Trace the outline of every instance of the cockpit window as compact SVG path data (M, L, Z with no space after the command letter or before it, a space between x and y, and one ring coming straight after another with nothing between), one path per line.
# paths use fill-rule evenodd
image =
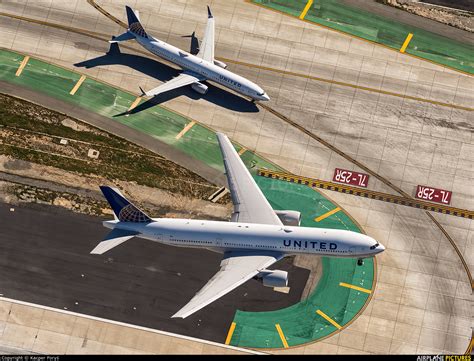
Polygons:
M257 93L258 96L262 96L266 93L264 92L260 93Z
M369 248L372 250L378 247L379 245L379 243L377 243Z

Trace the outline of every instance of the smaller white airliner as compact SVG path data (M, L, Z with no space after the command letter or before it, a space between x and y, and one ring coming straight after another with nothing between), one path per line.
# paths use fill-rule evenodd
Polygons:
M369 236L351 231L308 227L300 227L301 215L298 211L273 210L242 161L228 138L224 134L216 133L223 157L226 174L234 208L230 222L186 219L152 219L123 196L118 189L102 186L101 190L114 212L115 220L102 222L104 226L113 230L90 253L101 254L134 237L138 237L174 246L193 248L202 248L224 253L220 269L192 299L172 317L185 318L221 297L252 278L260 280L266 287L286 287L288 283L288 273L280 270L268 270L270 266L286 256L298 254L311 254L317 256L344 257L357 258L360 265L363 258L372 257L385 249L382 245Z
M229 71L225 69L228 65L214 58L215 29L214 18L208 5L208 20L203 40L197 55L193 55L167 43L159 40L146 33L139 20L139 16L138 11L134 11L130 7L126 6L126 10L128 21L128 27L127 31L110 41L112 43L135 39L138 43L153 54L177 65L184 70L180 75L161 85L151 90L145 92L140 88L143 95L150 96L154 96L175 89L185 86L191 85L192 89L201 94L206 94L209 87L201 82L209 80L215 82L249 97L253 100L266 101L270 99L263 89L256 84L245 78Z

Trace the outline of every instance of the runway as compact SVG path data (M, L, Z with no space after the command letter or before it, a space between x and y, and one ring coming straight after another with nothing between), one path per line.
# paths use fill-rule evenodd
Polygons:
M1 203L0 216L2 220L2 241L0 245L0 294L6 297L94 316L223 343L236 309L252 311L259 311L283 308L298 302L309 274L308 270L294 267L290 259L283 260L276 265L279 269L290 271L290 294L277 293L252 280L199 312L185 319L169 318L196 293L218 269L221 258L220 254L208 251L171 247L135 238L102 256L88 254L107 232L98 218L75 214L57 207L38 205L21 205L10 212L11 205Z

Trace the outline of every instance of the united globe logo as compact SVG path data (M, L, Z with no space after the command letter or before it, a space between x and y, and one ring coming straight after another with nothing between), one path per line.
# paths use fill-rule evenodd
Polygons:
M147 222L150 220L143 213L131 204L128 204L121 209L118 217L120 221L125 222Z

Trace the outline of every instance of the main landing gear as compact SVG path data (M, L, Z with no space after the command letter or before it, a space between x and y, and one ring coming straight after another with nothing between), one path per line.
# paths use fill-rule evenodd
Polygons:
M362 266L364 263L363 259L358 259L357 264L358 266Z

